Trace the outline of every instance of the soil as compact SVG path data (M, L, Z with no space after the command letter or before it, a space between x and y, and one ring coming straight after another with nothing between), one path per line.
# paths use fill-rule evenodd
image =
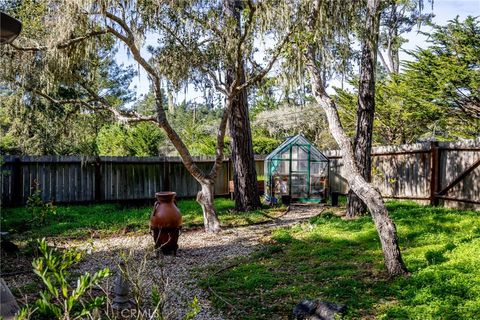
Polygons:
M222 315L212 308L208 299L210 293L198 287L197 275L208 270L220 270L228 266L232 259L249 255L255 250L261 249L274 229L284 226L289 226L303 222L314 216L319 215L325 209L319 205L308 206L294 206L285 214L267 223L226 229L217 234L206 233L200 230L193 230L182 233L179 240L179 249L176 256L163 256L155 252L153 239L151 235L127 235L98 239L91 239L87 241L71 240L63 242L55 241L54 245L58 247L75 247L85 250L84 260L76 267L75 273L94 272L104 267L108 267L115 272L120 261L125 261L128 271L128 275L136 284L131 287L133 292L138 287L144 297L150 297L152 289L159 287L165 295L164 300L163 313L167 319L182 319L188 311L191 303L196 296L201 310L194 319L225 319ZM5 277L5 281L17 296L23 287L33 287L30 283L35 282L33 273ZM29 259L13 258L6 263L19 264L28 271L25 260ZM113 289L113 283L111 279L106 285ZM148 301L143 301L142 305L148 305ZM28 296L28 293L22 292L22 296Z

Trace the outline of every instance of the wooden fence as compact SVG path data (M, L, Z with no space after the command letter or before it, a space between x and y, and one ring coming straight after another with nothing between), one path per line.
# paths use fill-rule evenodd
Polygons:
M151 200L157 191L168 190L176 191L179 197L195 197L200 187L187 171L179 158L171 157L167 158L151 157L146 158L128 157L106 157L50 156L28 157L4 156L1 177L1 198L3 206L24 205L36 181L42 191L42 196L45 201L53 200L57 203L76 203L141 200ZM373 166L372 175L374 184L386 198L410 199L433 204L442 204L448 206L466 206L480 208L480 139L461 143L421 143L417 144L374 148L372 154ZM348 191L339 150L324 152L330 159L330 190L346 194ZM215 191L216 195L228 195L228 181L232 179L232 169L230 160L225 159L216 179ZM212 165L212 158L195 158L201 169L208 170ZM257 174L263 174L263 158L259 156L256 160Z
M480 209L480 139L457 143L438 142L424 143L396 146L389 146L373 148L372 153L372 181L385 198L408 199L435 205L443 205L449 207L466 207ZM324 152L330 159L330 184L331 190L346 194L348 190L339 150Z
M37 183L42 191L42 198L46 201L52 201L59 203L109 202L153 199L155 192L169 190L173 190L177 192L178 197L195 197L200 188L199 184L188 172L178 157L161 158L157 157L96 157L64 156L4 156L3 160L1 180L1 198L3 206L15 206L25 204ZM228 195L228 183L232 168L230 161L226 159L218 173L215 185L215 195ZM205 157L196 157L195 161L199 167L207 172L213 166L213 158ZM263 171L263 159L257 161L257 168L259 172Z

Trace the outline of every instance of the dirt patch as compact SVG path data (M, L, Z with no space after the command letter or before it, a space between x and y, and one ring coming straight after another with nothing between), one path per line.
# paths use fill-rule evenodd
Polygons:
M147 291L154 287L151 278L162 275L167 280L166 287L167 294L164 313L172 319L181 319L185 314L192 300L197 297L201 310L195 319L225 319L222 315L213 310L208 300L208 293L198 287L195 272L208 266L225 267L228 260L238 257L247 256L254 250L265 243L265 238L270 235L271 231L279 227L300 223L322 212L323 207L318 205L312 206L293 206L288 213L268 222L257 225L225 229L218 234L209 234L199 230L191 230L182 233L179 240L179 248L177 256L155 257L152 251L153 241L150 235L128 235L82 241L74 240L55 244L59 246L66 247L76 247L85 249L87 253L75 272L94 272L106 266L116 271L121 256L127 252L131 252L130 261L132 265L144 263L142 271L144 277L143 289ZM5 278L7 283L11 288L28 285L28 279L32 282L33 274Z

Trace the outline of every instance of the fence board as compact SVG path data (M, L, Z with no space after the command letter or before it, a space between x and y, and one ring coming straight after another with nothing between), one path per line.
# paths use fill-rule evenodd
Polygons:
M201 185L188 173L180 158L170 157L102 157L98 158L74 156L52 156L30 157L4 156L2 165L1 194L2 205L23 205L31 193L34 180L39 182L43 191L42 196L45 201L53 200L58 203L130 200L141 199L152 199L155 192L170 190L176 191L179 197L195 197ZM379 147L372 150L372 181L385 197L421 199L429 200L430 194L432 147L431 143L420 143L409 145ZM459 143L438 143L439 160L438 184L435 189L440 190L454 180L459 173L463 171L480 158L480 139ZM468 202L480 202L480 168L479 166L443 196L449 199L462 199ZM329 185L331 191L336 191L344 194L348 192L340 150L324 151L330 160ZM215 191L216 195L228 195L228 182L233 178L231 161L225 159L216 177ZM211 169L213 158L196 157L197 165L206 172ZM445 206L461 206L480 207L473 203L468 204L449 200L440 200ZM255 164L258 175L263 175L264 165L262 158L256 157Z

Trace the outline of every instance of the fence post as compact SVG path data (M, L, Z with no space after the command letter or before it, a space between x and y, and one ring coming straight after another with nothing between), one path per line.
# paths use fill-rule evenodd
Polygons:
M103 180L103 179L101 167L101 159L98 155L96 158L95 164L95 194L94 196L95 202L100 202L104 199L102 190Z
M438 142L431 142L430 147L430 204L435 206L439 205L439 200L436 196L436 194L439 190L439 176L440 172L439 167L439 162L440 151L438 146Z
M164 157L163 168L164 166L163 185L163 190L156 190L159 191L172 191L171 188L171 182L170 178L171 168L171 162L166 158L168 157Z
M19 205L23 204L23 183L22 168L21 161L20 157L15 157L12 167L12 193L13 193L11 206L12 205Z

